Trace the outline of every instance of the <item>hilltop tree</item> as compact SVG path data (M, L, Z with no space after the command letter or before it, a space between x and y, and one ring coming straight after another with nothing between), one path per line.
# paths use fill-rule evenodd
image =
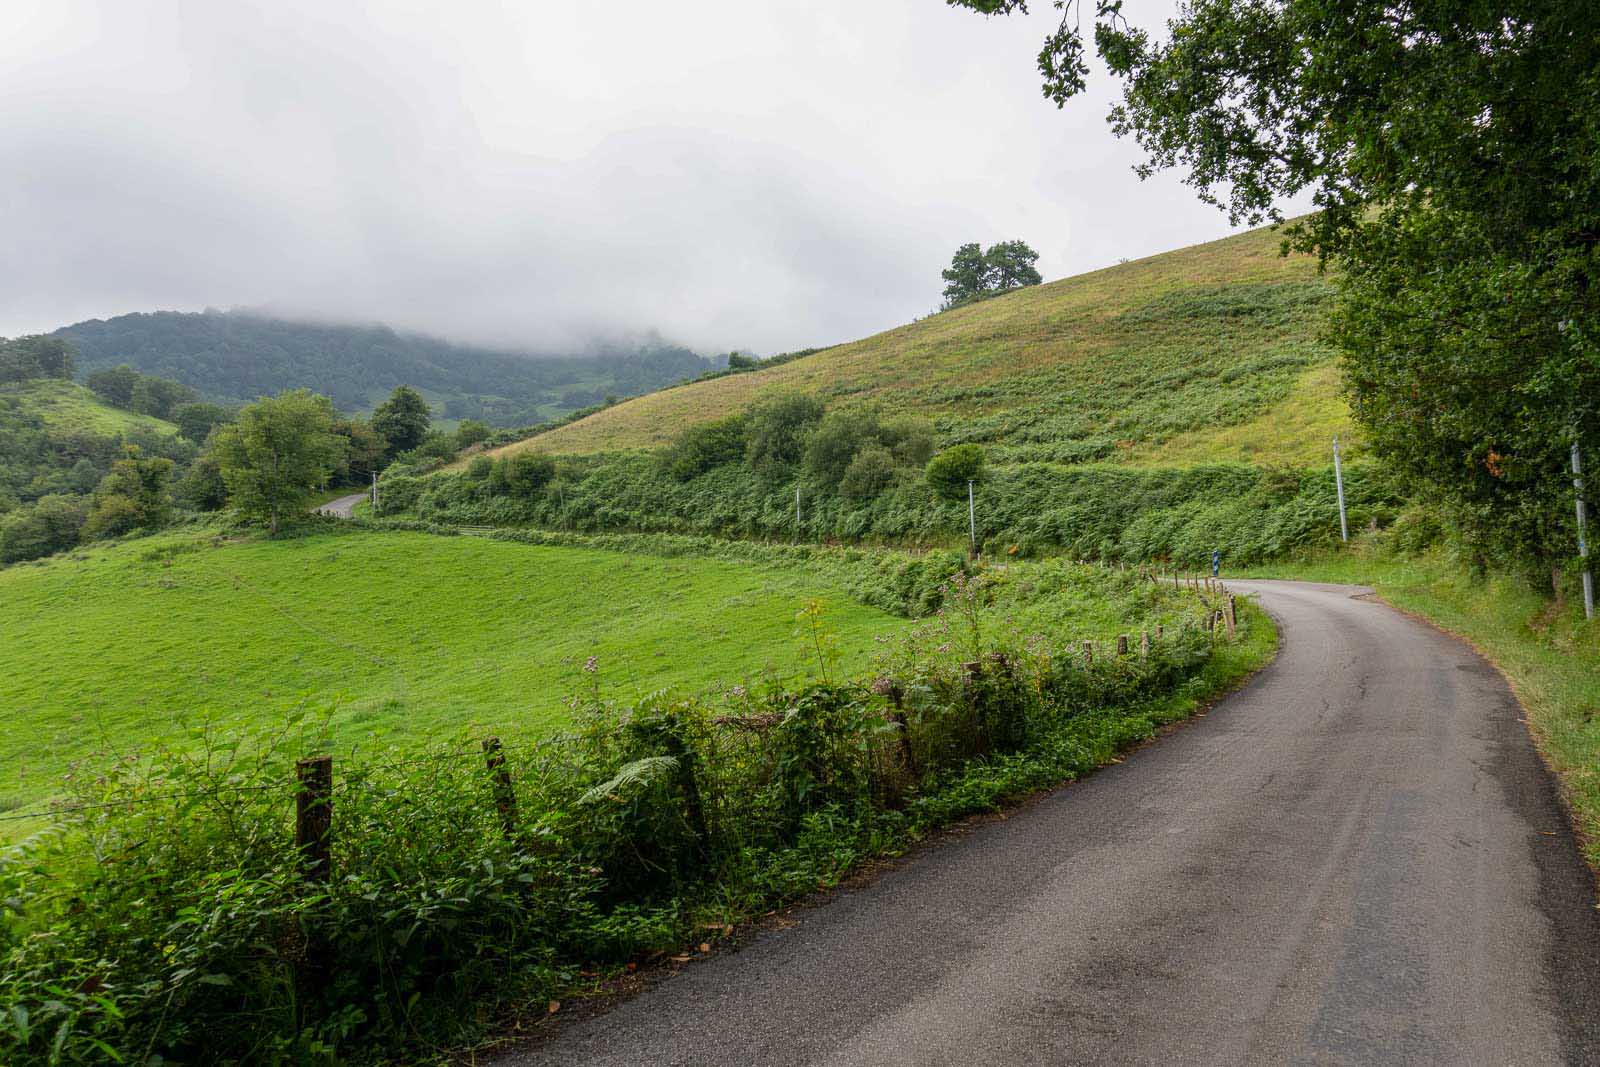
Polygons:
M998 242L986 251L976 242L958 247L950 267L941 272L946 285L943 291L945 309L950 309L1023 287L1040 284L1042 277L1034 266L1040 255L1021 240Z
M312 491L326 485L343 456L346 441L333 431L334 415L332 401L302 388L243 407L236 421L214 431L207 453L214 458L228 491L229 503L245 518L267 522L273 535L279 531L283 516L299 512Z
M388 458L416 449L427 436L431 423L429 407L421 394L409 386L401 385L396 388L387 399L376 408L371 419L371 427L388 441Z
M1600 455L1600 129L1600 6L1562 0L1509 0L1496 4L1356 0L1197 0L1172 21L1165 44L1124 20L1120 0L1096 0L1093 34L1098 53L1125 84L1124 101L1111 112L1115 131L1135 137L1149 155L1139 174L1179 166L1204 200L1226 208L1234 222L1276 220L1279 200L1310 192L1319 211L1287 230L1286 247L1315 253L1343 268L1333 336L1343 353L1355 413L1378 451L1448 501L1484 546L1551 569L1575 551L1567 452L1574 441ZM1083 90L1088 67L1074 0L1055 0L1064 18L1038 55L1046 96L1060 105ZM1026 0L947 0L986 14L1026 12Z

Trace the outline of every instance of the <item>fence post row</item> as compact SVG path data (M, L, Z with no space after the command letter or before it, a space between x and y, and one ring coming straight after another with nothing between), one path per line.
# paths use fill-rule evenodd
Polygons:
M309 880L324 882L331 881L332 793L332 756L322 755L299 759L296 764L297 785L296 802L296 847L300 855L303 874Z
M515 835L515 795L501 742L498 737L489 737L482 741L486 767L491 777L495 804L501 820L504 833L508 839Z
M1129 640L1126 634L1117 636L1117 654L1119 657L1128 655L1129 649Z

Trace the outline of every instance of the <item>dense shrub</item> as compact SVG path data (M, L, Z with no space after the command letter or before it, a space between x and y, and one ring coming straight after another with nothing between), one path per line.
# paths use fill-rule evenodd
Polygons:
M39 558L74 547L78 542L88 511L88 497L59 495L44 496L32 504L13 510L0 521L0 563L11 563Z
M519 497L528 498L537 495L552 479L556 472L555 462L547 455L530 451L523 451L506 456L496 461L488 483L497 490Z
M804 457L806 441L823 416L823 404L814 397L800 393L779 393L764 397L751 406L745 420L746 460L750 468L769 481L786 477L798 466Z
M740 415L724 419L695 425L684 431L661 453L661 463L668 474L679 481L687 481L716 467L744 459L747 447L744 416Z
M946 500L966 500L970 484L984 480L984 457L981 447L971 444L953 446L935 456L926 466L925 476L929 484L940 497Z

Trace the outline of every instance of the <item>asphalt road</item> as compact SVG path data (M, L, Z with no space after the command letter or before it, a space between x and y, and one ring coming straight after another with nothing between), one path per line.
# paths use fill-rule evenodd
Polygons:
M738 950L691 966L643 995L497 1062L502 1066L608 1064L785 1065L791 1064L1332 1063L1525 1064L1600 1062L1600 929L1593 885L1503 679L1468 647L1345 587L1241 581L1281 623L1282 649L1277 661L1209 714L1113 767L958 840L928 848L900 867Z
M353 517L353 509L356 504L367 499L369 495L366 491L353 494L338 498L321 505L316 510L321 513L348 519Z

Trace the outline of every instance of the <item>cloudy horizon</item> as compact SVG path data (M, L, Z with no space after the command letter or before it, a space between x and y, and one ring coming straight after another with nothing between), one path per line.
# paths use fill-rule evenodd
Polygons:
M1228 220L1170 175L1137 181L1138 146L1113 138L1104 119L1117 87L1105 77L1061 112L1042 97L1033 62L1051 15L990 20L928 0L790 2L755 11L733 0L672 7L637 2L540 12L467 4L430 12L415 4L19 2L0 11L0 193L9 232L0 259L0 336L137 311L249 308L327 321L376 322L474 344L549 352L590 338L652 331L702 351L781 351L862 337L930 312L939 303L940 273L958 244L1021 238L1037 248L1049 280L1225 235ZM1141 25L1160 28L1173 4L1157 0L1129 13Z

